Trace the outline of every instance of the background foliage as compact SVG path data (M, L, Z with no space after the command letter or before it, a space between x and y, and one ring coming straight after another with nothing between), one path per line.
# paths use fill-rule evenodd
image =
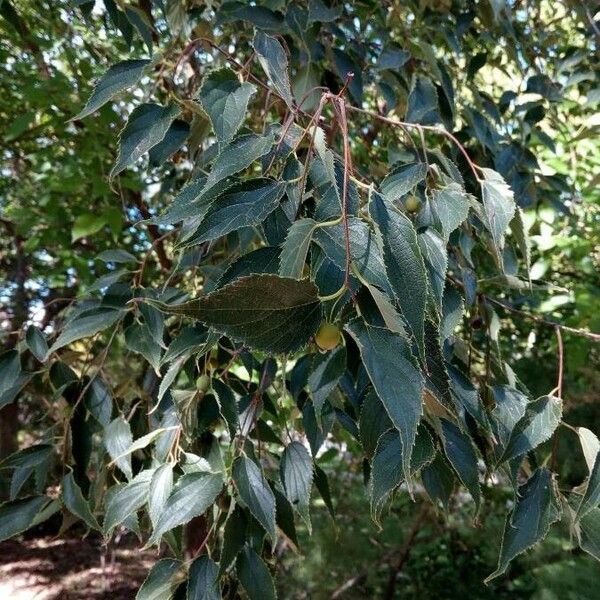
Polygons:
M115 532L133 531L143 543L160 545L163 554L139 596L187 594L189 598L275 595L274 572L283 598L337 588L318 569L336 571L336 548L349 530L362 534L380 521L386 538L352 548L359 575L342 593L393 595L400 579L405 593L442 596L450 578L480 582L491 573L508 513L494 594L531 594L536 553L502 576L509 560L541 539L555 522L545 549L573 574L597 567L579 554L600 555L597 377L598 306L598 25L586 3L425 1L401 3L239 2L24 2L2 0L0 56L4 70L0 111L3 122L0 263L5 276L0 286L4 354L0 358L0 444L6 501L0 508L0 532L3 539L62 514L62 531L79 522L110 540ZM460 553L493 533L497 542L466 560ZM331 341L319 329L322 319L336 323ZM312 578L313 592L295 585ZM579 556L573 568L564 550ZM479 521L485 534L466 526Z

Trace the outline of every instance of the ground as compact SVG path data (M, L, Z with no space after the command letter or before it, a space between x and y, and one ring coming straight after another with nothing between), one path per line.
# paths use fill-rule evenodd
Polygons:
M154 551L140 552L134 540L106 549L98 539L40 537L18 541L7 541L0 544L0 600L132 600L155 559Z

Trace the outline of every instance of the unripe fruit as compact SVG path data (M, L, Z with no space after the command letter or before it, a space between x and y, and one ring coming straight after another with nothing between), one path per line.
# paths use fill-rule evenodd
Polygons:
M207 374L203 374L197 378L196 383L196 387L197 391L204 394L210 388L211 382L211 378Z
M416 196L412 195L406 200L405 205L406 210L410 213L414 213L418 211L420 207L420 203Z
M320 327L315 336L315 341L319 348L325 351L332 350L340 344L341 340L341 332L338 326L332 323L325 322Z

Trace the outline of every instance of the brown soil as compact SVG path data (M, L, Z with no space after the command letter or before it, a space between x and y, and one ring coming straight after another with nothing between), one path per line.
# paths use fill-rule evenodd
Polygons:
M20 541L7 541L0 544L0 600L133 600L139 587L156 558L154 551L140 552L135 539L107 549L96 539L88 539L42 537Z

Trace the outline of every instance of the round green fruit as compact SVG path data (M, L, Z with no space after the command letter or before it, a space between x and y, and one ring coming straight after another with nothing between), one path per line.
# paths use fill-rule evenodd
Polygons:
M206 393L210 387L211 383L211 378L207 374L203 374L197 378L196 383L196 387L197 391L202 393Z
M315 336L315 342L321 350L328 351L333 349L340 344L342 337L340 328L336 324L324 322L320 327Z
M415 213L419 210L420 206L420 203L416 196L412 195L406 200L405 205L406 210L410 213Z

